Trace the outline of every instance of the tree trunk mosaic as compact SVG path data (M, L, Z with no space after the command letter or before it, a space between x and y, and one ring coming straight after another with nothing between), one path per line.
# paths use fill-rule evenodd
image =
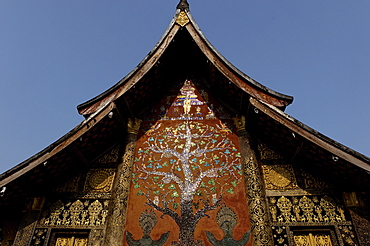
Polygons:
M153 108L151 114L143 120L142 129L136 144L135 156L128 208L124 245L252 245L248 243L250 228L240 150L237 136L230 116L221 106L216 104L204 90L198 90L191 81L187 80L180 89L165 98L158 106Z

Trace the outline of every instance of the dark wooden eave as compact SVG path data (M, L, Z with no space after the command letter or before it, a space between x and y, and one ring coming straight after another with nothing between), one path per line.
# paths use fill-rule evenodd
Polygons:
M370 158L359 153L331 139L306 125L273 106L255 99L251 98L250 102L254 110L249 114L253 123L253 128L257 133L258 137L263 137L279 148L287 156L289 156L288 160L297 165L307 169L320 175L325 179L329 179L339 186L344 186L345 189L350 189L356 186L358 190L370 188Z
M176 13L169 26L160 40L157 44L138 66L116 84L106 91L94 98L82 104L78 105L77 109L80 114L87 116L95 112L109 103L116 100L124 95L129 90L135 86L150 70L156 69L156 66L177 35L182 31L186 30L201 51L211 64L227 79L242 91L252 97L272 105L283 109L293 101L293 97L281 94L262 85L239 70L223 57L210 43L203 34L191 15L186 1L183 2L184 7L177 9ZM187 23L182 26L177 21L181 13L186 13Z
M63 178L64 175L68 175L70 171L86 167L91 160L97 157L96 154L106 150L116 142L122 132L122 124L118 116L116 105L112 102L83 121L73 129L62 137L38 153L21 163L0 175L0 187L6 187L5 196L0 198L0 207L5 203L9 203L16 197L24 199L30 191L39 185L45 185L49 182L53 182L56 177ZM109 117L109 112L114 112L115 116Z

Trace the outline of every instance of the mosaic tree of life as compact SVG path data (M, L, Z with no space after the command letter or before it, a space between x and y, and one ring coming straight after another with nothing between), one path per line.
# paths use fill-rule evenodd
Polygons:
M233 133L223 122L215 118L206 120L189 120L191 112L191 102L186 102L188 95L182 101L182 120L158 121L141 137L142 142L137 148L132 182L135 193L139 196L145 197L147 206L162 213L162 218L167 215L179 226L179 240L176 245L192 245L203 244L194 240L194 231L199 221L205 217L209 217L208 212L219 208L225 204L223 197L234 194L234 190L242 180L242 169L240 152L231 137Z

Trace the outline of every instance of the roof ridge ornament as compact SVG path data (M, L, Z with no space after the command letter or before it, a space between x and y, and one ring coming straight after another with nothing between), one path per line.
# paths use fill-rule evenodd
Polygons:
M186 11L181 11L178 16L176 20L176 23L183 27L184 26L190 21L186 13L184 12Z
M189 10L189 2L188 4L187 0L180 0L179 4L177 5L177 9L179 9L183 11L185 10Z

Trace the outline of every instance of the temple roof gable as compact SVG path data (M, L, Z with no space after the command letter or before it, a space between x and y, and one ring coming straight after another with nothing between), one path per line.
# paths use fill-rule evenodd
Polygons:
M234 84L242 91L252 97L272 105L283 109L293 102L293 97L282 94L275 91L264 86L245 74L234 66L216 50L201 31L191 14L189 8L187 1L181 1L178 6L174 16L168 27L159 41L144 59L127 75L112 87L94 98L84 103L80 104L77 108L79 113L85 116L89 115L110 102L116 100L124 94L131 88L142 80L142 79L149 71L157 69L156 66L160 61L163 55L177 38L180 32L188 32L191 37L184 45L191 46L191 42L195 42L197 46L208 60L230 82Z

